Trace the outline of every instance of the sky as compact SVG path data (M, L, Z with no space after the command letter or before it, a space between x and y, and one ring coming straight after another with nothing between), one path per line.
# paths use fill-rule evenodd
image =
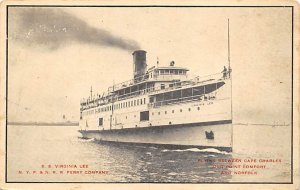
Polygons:
M8 121L61 121L64 114L68 120L75 121L79 119L80 100L89 96L91 85L95 94L102 94L112 84L128 80L133 77L132 52L137 49L147 50L147 60L148 68L155 65L158 57L160 66L168 66L170 61L175 60L175 66L188 67L190 77L206 75L222 71L223 66L227 64L228 51L227 42L227 19L230 19L230 56L233 73L233 110L234 122L264 123L290 123L291 113L291 73L292 65L291 48L292 41L291 8L158 8L139 8L95 7L57 8L51 7L45 8L9 7L8 15Z

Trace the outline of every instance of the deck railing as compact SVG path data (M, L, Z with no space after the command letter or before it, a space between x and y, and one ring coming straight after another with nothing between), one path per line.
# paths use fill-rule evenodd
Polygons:
M85 105L80 108L81 111L92 108L97 107L101 105L105 105L111 102L113 102L127 99L141 95L160 93L171 91L175 89L184 88L188 86L191 86L208 83L215 81L220 81L226 79L223 72L219 73L215 73L210 75L193 77L193 79L185 81L180 81L172 83L173 85L174 86L164 88L162 90L160 86L147 88L122 95L112 94L111 93L110 97L106 97L96 98L95 100L91 101ZM184 98L179 98L182 99L189 99L192 97L186 97ZM228 71L225 76L228 78L229 74ZM198 95L196 96L191 96L195 98L198 96L202 96L203 95ZM169 102L176 101L174 100L173 100ZM156 102L158 103L157 106L160 102Z

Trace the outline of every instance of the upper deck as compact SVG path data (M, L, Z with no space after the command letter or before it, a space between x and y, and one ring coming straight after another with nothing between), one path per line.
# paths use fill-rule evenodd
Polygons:
M124 82L116 84L108 88L107 92L105 92L101 95L93 96L91 90L91 95L86 99L82 99L80 104L81 106L81 110L83 110L110 103L110 102L128 98L135 96L152 92L164 87L161 85L168 85L183 82L188 80L188 76L187 73L188 69L181 67L175 67L173 62L171 62L170 66L162 67L153 67L147 70L145 74Z
M197 84L205 85L205 83L212 83L217 82L213 80L222 78L222 76L216 76L212 78L212 75L207 76L203 77L197 77L191 80L189 80L187 75L188 69L183 67L176 67L174 61L171 61L169 66L159 67L154 66L147 70L146 57L146 51L138 50L133 53L134 62L134 66L133 79L120 83L119 83L107 88L109 89L101 95L97 94L95 97L92 92L91 88L91 95L86 99L82 99L80 103L81 107L80 110L82 111L99 106L109 104L118 101L147 94L159 93L168 90L176 88L182 88L185 86ZM223 73L217 73L218 75Z
M145 83L160 81L173 81L175 80L180 81L187 80L188 76L187 75L188 68L169 66L167 67L153 67L148 70L145 75L140 76L130 80L120 83L114 85L108 88L108 92L111 92L125 89L129 87L133 87Z

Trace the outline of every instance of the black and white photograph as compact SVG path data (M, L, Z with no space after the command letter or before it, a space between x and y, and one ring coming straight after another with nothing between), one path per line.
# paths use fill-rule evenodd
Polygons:
M295 61L295 2L262 3L247 5L214 4L188 3L124 3L110 2L90 4L77 2L41 3L9 3L1 8L6 11L6 27L2 31L6 44L2 45L6 58L2 65L1 79L6 88L1 96L5 101L5 116L1 128L5 165L5 184L47 184L54 183L61 187L65 184L77 183L99 185L108 184L193 184L197 185L236 184L294 184L299 165L293 162L300 156L294 150L299 143L295 137L298 133L299 123L294 123L299 114L295 106L298 101L298 74L295 70L299 66Z

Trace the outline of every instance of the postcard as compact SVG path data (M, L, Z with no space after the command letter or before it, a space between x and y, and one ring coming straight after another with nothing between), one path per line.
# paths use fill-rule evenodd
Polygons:
M3 1L1 5L1 117L1 189L108 189L112 188L129 189L228 189L299 189L299 4L295 1L123 1L26 1Z

